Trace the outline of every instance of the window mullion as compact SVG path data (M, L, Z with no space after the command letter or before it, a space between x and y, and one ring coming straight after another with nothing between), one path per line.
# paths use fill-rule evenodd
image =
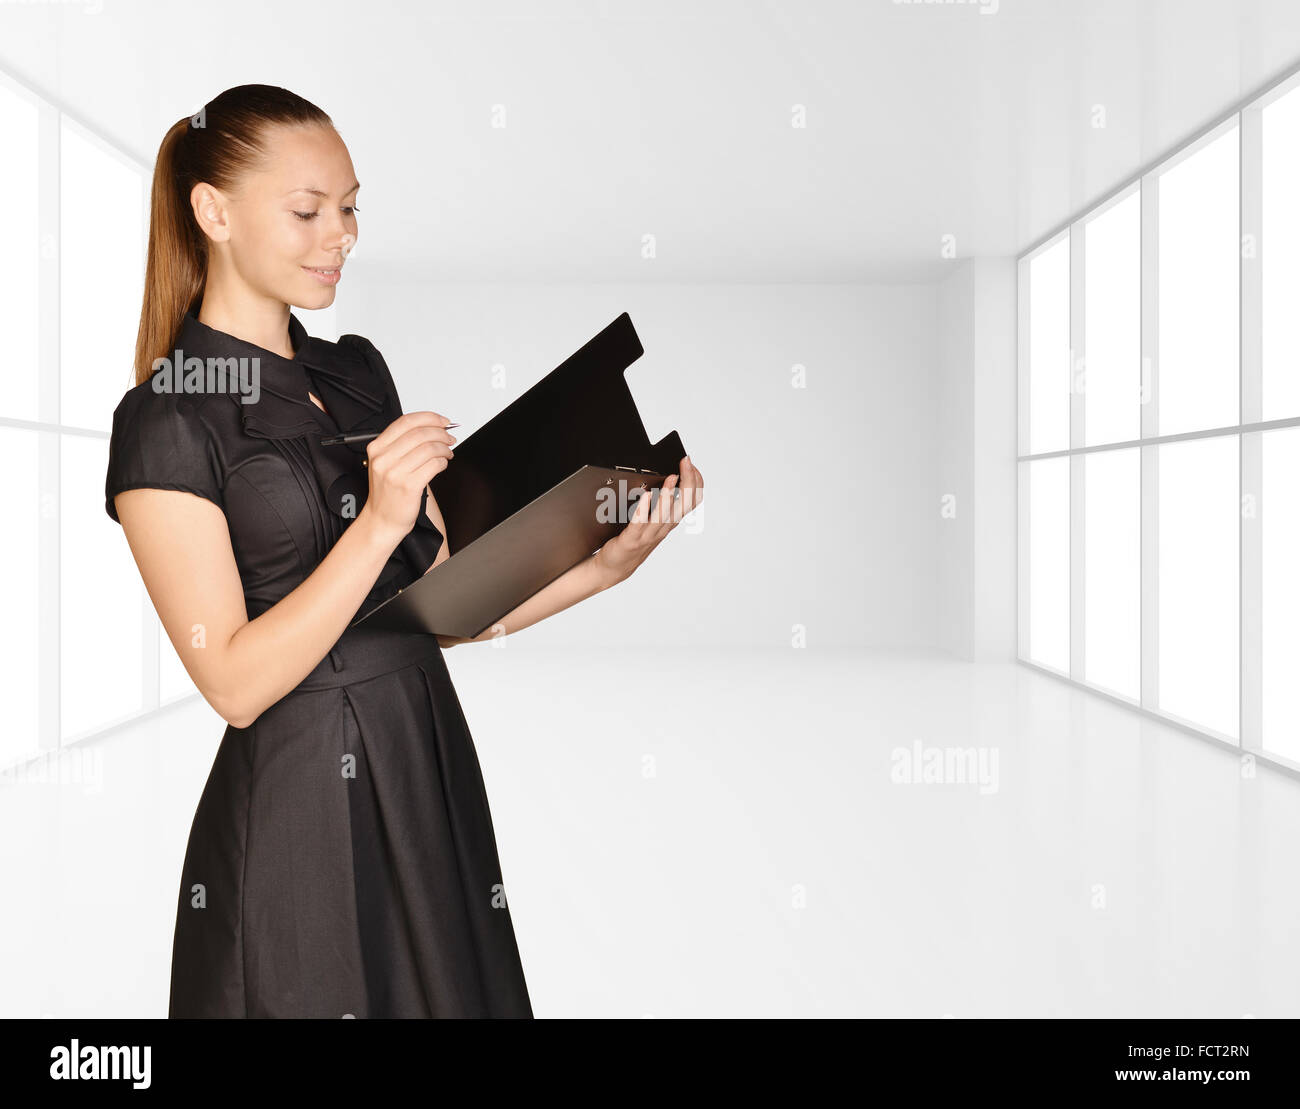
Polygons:
M61 622L60 617L60 491L61 436L55 432L41 431L36 434L38 483L38 617L37 640L39 684L38 699L38 749L43 753L60 747ZM58 249L60 229L60 119L58 110L41 99L38 103L38 174L37 179L39 256L37 260L38 302L38 421L48 426L60 424L60 262Z
M1143 708L1155 711L1159 706L1159 560L1158 445L1145 444L1140 447L1140 533L1141 616L1140 621L1140 702ZM1141 349L1139 390L1141 439L1149 439L1159 434L1159 319L1158 314L1159 176L1151 172L1141 179L1140 321Z
M1263 555L1262 534L1264 504L1261 498L1263 433L1258 431L1240 435L1239 478L1240 539L1239 558L1240 681L1239 690L1239 735L1242 749L1259 750L1262 746ZM1242 110L1240 122L1240 392L1240 423L1255 423L1262 420L1262 339L1263 321L1262 272L1264 243L1263 208L1263 107L1256 105Z
M1069 448L1074 452L1086 444L1085 413L1087 378L1086 370L1087 356L1085 338L1085 222L1079 219L1070 227L1069 296L1070 361L1069 382ZM1085 456L1071 453L1069 464L1069 562L1070 675L1077 680L1084 680L1086 667L1085 575L1086 539Z
M1030 658L1029 519L1029 463L1019 461L1016 466L1017 478L1017 654L1020 659ZM1017 418L1019 453L1027 453L1030 449L1030 373L1029 358L1030 346L1029 327L1031 306L1030 293L1029 260L1023 257L1018 261L1017 296L1017 357L1018 363Z

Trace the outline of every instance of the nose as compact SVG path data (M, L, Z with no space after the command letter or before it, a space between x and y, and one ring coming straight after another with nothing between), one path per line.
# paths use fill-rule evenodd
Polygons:
M356 244L357 236L348 227L342 213L336 213L335 219L329 229L330 233L323 245L324 250L336 253L340 264L344 261Z

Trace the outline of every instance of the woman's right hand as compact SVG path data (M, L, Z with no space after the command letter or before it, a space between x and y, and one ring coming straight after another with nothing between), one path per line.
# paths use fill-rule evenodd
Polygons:
M452 448L457 440L445 427L450 421L439 413L428 411L417 411L401 415L367 445L368 495L361 515L368 514L372 525L394 549L415 525L424 491L433 477L444 470L454 454Z

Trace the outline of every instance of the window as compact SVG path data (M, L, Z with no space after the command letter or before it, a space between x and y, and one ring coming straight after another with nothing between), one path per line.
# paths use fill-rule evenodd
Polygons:
M144 683L145 641L155 623L121 530L103 511L103 486L112 413L123 393L134 384L132 365L142 295L146 236L145 208L146 180L143 170L63 116L59 128L59 425L97 433L60 436L60 734L64 741L87 735L138 713L154 701ZM105 280L106 260L113 277Z
M1029 264L1030 327L1029 384L1032 415L1030 426L1032 453L1039 453L1063 449L1069 446L1070 348L1069 317L1069 239L1063 239L1038 254Z
M1295 309L1300 300L1300 155L1300 90L1292 90L1262 108L1261 230L1267 238L1268 252L1259 252L1262 277L1262 420L1300 416L1300 314Z
M139 575L119 528L103 510L103 486L108 457L107 440L100 437L63 434L60 438L60 680L60 730L62 740L74 739L120 721L143 710L143 636L147 615Z
M16 357L0 402L0 466L24 479L7 492L7 541L0 548L5 581L33 585L11 590L10 632L2 641L8 722L0 741L0 767L7 767L139 715L159 705L158 623L119 526L104 512L103 493L112 411L133 380L132 366L142 290L146 239L148 171L11 78L0 73L0 140L6 152L0 195L6 210L34 215L12 222L0 282L4 329ZM169 693L184 693L184 682L170 680Z
M1154 702L1165 713L1234 739L1238 738L1238 596L1238 444L1235 436L1217 436L1158 445L1159 492L1158 619L1158 691Z
M1233 425L1238 422L1239 300L1240 233L1238 183L1238 132L1235 126L1148 180L1158 195L1158 297L1159 433L1167 434Z
M1300 770L1300 591L1294 570L1300 553L1300 314L1300 78L1299 71L1142 172L1019 258L1020 660L1279 765Z
M25 368L27 372L7 373L2 415L34 421L38 418L37 342L39 321L39 264L41 256L40 223L31 215L38 212L38 172L39 156L37 103L17 87L0 81L0 146L6 153L4 174L0 174L0 211L24 214L6 221L6 259L0 270L0 303L3 307L6 341L11 345L14 369Z
M44 654L40 640L40 600L49 592L50 583L40 561L44 527L38 483L23 480L11 484L5 510L4 542L0 544L0 562L5 582L34 582L37 587L7 590L9 627L17 631L0 636L0 664L5 675L5 702L6 726L0 730L0 768L39 754L40 716L40 662ZM0 425L0 465L7 474L31 474L31 460L45 454L41 440L53 438L37 431Z
M1026 463L1029 473L1030 518L1030 612L1029 657L1040 664L1069 674L1069 458L1059 457Z
M1300 485L1295 478L1300 472L1300 428L1283 428L1255 434L1262 440L1262 541L1261 545L1262 639L1262 747L1300 764L1300 680L1300 633L1300 577L1295 570L1300 564Z
M32 585L9 590L8 633L0 641L7 726L0 734L0 771L197 693L152 607L120 526L105 513L104 488L113 411L134 380L133 362L145 272L151 171L18 82L0 71L0 141L6 154L0 196L6 211L24 214L9 227L5 263L0 269L0 308L5 335L14 357L0 401L0 467L21 479L6 492L6 542L0 545L0 569L6 582ZM309 333L337 340L339 324L334 307L299 314Z
M1136 440L1140 434L1141 369L1140 312L1140 193L1135 188L1123 199L1086 221L1084 234L1085 252L1085 370L1078 385L1084 398L1085 443L1096 444Z
M1085 642L1084 679L1091 684L1136 702L1140 696L1140 558L1141 554L1140 479L1140 454L1136 448L1083 454L1085 503L1084 616L1087 633Z
M140 169L64 118L60 136L60 421L64 425L110 431L112 414L123 393L134 384L133 361L142 300L145 261L147 180ZM106 524L116 527L101 509Z
M57 531L52 517L53 499L44 497L56 472L57 439L40 431L41 400L38 356L41 260L38 191L40 155L38 102L18 86L0 79L0 141L6 153L4 171L0 176L0 202L7 212L24 214L8 221L8 248L0 274L0 320L13 353L0 402L0 464L9 475L32 475L28 480L11 482L7 490L5 540L0 546L0 572L7 583L31 583L29 588L9 589L9 631L0 640L0 666L4 666L7 725L0 734L0 766L7 766L38 754L43 721L41 674L43 660L50 659L49 642L42 638L41 609L57 598L57 575L50 574L48 557L57 547Z

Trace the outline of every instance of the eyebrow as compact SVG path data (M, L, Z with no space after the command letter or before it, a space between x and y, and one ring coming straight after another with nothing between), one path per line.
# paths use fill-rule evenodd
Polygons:
M304 187L288 191L285 196L292 195L299 192L311 194L323 198L328 196L327 192L314 188L308 187ZM356 191L360 188L359 182L355 182L353 186L341 195L346 196Z

